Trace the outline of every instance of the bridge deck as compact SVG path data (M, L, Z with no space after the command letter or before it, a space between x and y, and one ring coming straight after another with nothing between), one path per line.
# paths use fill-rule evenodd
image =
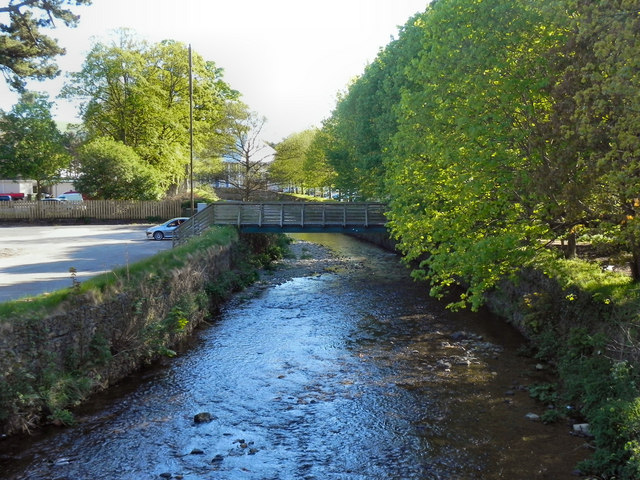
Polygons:
M223 202L211 204L184 223L174 233L174 243L179 242L213 225L233 225L246 233L275 232L293 233L298 232L319 232L362 233L385 232L386 219L384 215L387 205L380 203L279 202L257 203Z

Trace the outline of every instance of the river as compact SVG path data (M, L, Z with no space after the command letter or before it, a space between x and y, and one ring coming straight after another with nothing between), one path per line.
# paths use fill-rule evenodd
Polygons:
M524 418L528 412L541 414L542 407L531 400L524 386L548 380L532 359L517 355L524 340L506 324L485 314L453 314L428 296L425 286L412 281L396 255L342 235L299 235L294 249L298 259L286 261L291 267L265 273L262 281L235 297L176 357L131 377L77 411L78 425L67 429L48 428L27 439L0 440L0 477L10 480L155 479L245 479L266 480L483 479L573 479L574 464L588 455L584 440L570 435L567 424L545 425ZM333 251L330 257L318 243Z

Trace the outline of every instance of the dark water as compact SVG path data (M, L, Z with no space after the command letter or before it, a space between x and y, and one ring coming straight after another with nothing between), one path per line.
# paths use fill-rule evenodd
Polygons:
M212 326L202 331L192 346L177 358L124 383L80 413L78 427L44 432L32 439L1 441L0 477L10 479L146 479L163 478L206 479L537 479L570 479L575 462L585 457L584 441L569 435L567 425L546 426L524 419L527 412L543 413L520 387L541 379L534 362L514 354L523 340L504 324L476 314L452 315L427 297L423 287L411 281L396 256L340 235L314 236L315 241L326 242L343 257L340 266L320 275L298 278L264 288L254 288L228 305ZM210 412L214 418L210 423L195 424L193 418L198 412Z

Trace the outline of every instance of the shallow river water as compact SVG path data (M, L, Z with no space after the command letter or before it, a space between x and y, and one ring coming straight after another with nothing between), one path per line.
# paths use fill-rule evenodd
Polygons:
M570 436L567 424L549 426L525 419L527 412L542 413L523 387L544 379L532 360L516 355L524 340L501 321L478 314L453 315L427 296L424 286L413 282L395 255L342 235L318 235L296 238L322 243L334 251L337 258L319 260L319 247L302 241L295 247L305 267L276 273L232 300L178 357L138 374L93 401L91 405L78 412L78 426L62 430L46 430L27 440L0 440L0 479L180 479L404 479L572 479L575 463L588 455L583 439ZM193 417L202 411L212 414L211 422L196 423Z

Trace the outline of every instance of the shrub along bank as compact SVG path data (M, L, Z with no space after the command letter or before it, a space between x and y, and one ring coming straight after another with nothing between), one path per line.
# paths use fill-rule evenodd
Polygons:
M69 409L85 400L89 395L114 383L162 355L174 356L173 349L207 319L232 292L240 290L257 278L257 268L280 256L284 249L282 237L271 235L239 236L233 228L214 228L184 245L158 254L147 259L81 283L74 280L72 288L44 296L0 304L0 390L0 434L10 434L29 431L42 422L73 423L73 417Z

